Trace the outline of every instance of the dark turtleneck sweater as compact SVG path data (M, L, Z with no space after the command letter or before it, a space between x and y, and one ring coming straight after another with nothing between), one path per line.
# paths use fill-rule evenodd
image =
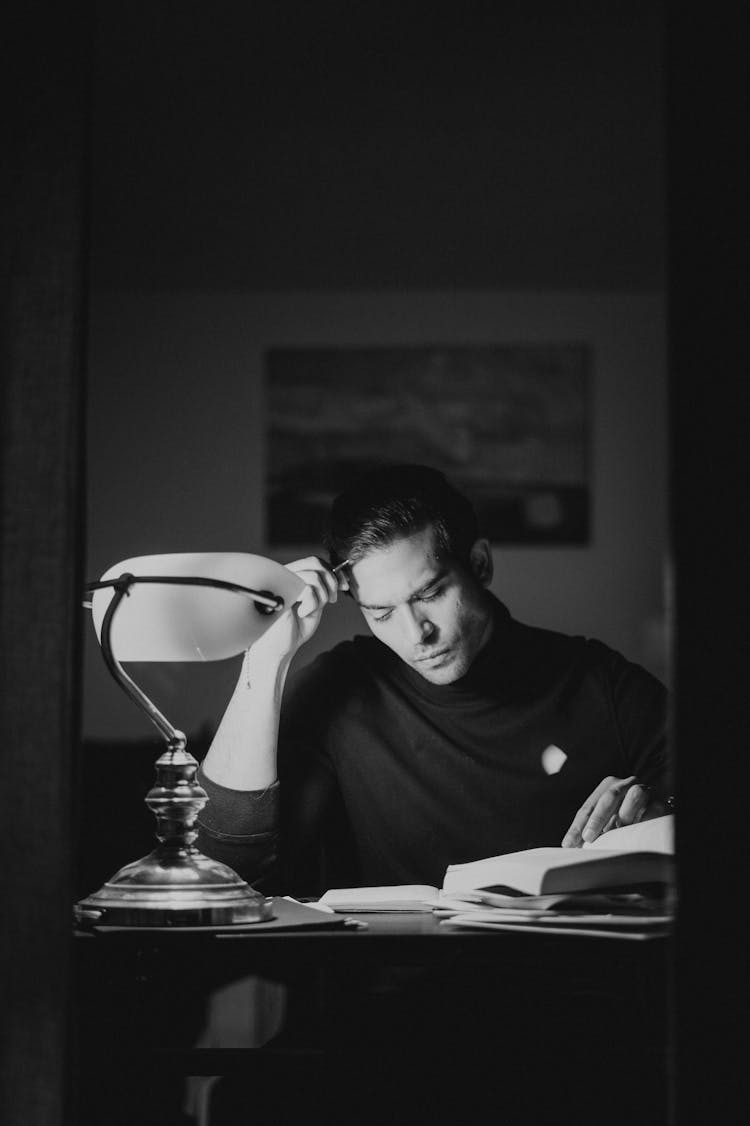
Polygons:
M663 798L668 792L666 719L667 691L652 675L600 642L526 626L512 619L504 605L494 600L494 632L465 676L446 687L429 683L374 637L360 636L336 646L290 678L283 698L279 746L279 781L262 793L229 790L198 774L211 799L200 817L200 848L234 867L245 879L270 893L313 894L331 886L421 883L440 885L448 864L544 845L559 845L579 807L605 776L635 776Z

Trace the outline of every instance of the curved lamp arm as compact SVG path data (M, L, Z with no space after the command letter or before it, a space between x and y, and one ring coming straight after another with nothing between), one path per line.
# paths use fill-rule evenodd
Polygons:
M115 680L131 699L142 708L172 748L186 747L186 735L174 727L127 674L115 656L111 644L111 626L113 618L124 597L128 595L131 587L138 583L154 583L176 585L206 586L243 594L252 599L258 612L266 615L280 611L284 606L284 598L267 591L260 592L225 580L201 577L181 576L142 576L125 573L116 578L88 583L86 587L86 593L109 587L114 588L113 596L106 610L102 623L100 643L106 666Z
M128 588L135 583L152 583L173 585L207 586L247 595L255 602L260 612L269 613L281 610L285 604L283 598L268 591L259 591L225 580L200 576L148 576L125 573L119 577L87 583L85 589L86 593L109 587L119 588L123 584Z

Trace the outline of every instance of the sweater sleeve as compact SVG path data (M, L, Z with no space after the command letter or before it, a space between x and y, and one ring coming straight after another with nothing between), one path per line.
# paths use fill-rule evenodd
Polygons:
M620 654L612 653L610 672L611 701L618 733L624 755L632 773L644 784L653 787L655 793L663 802L673 791L671 752L671 742L668 725L670 708L669 693L662 683L644 668L627 660Z
M263 791L241 791L228 788L210 780L200 766L195 779L206 790L209 800L197 819L199 834L197 844L204 853L234 869L240 877L260 890L264 890L278 860L279 820L279 784L275 783Z

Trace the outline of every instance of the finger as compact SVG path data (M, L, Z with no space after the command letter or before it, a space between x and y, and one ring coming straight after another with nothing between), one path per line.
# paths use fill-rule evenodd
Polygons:
M285 565L287 569L296 573L306 570L315 571L325 567L325 565L319 557L312 556L290 562Z
M624 796L635 780L635 776L613 782L598 799L581 834L585 843L591 843L599 837L604 829L604 827L619 810Z
M580 808L565 835L561 843L562 847L580 847L582 844L582 831L588 820L592 806L588 802Z
M328 570L317 572L314 580L323 597L326 602L334 603L337 601L339 588L337 578Z
M325 605L330 601L327 587L321 582L314 579L310 581L306 581L306 585L300 595L297 605L297 613L300 618L305 618L322 611Z
M307 588L314 591L314 598L305 590L300 597L300 614L304 616L328 602L336 602L338 590L335 578L321 566L320 568L314 568L310 566L311 561L306 560L289 567L305 583Z
M562 841L562 847L579 847L583 844L582 832L588 821L601 794L605 792L611 784L618 780L610 776L602 780L593 792L580 807Z
M305 618L316 612L320 603L319 597L314 589L307 585L300 595L299 599L294 605L298 618Z
M349 579L343 570L337 572L336 577L338 581L339 589L347 593L350 589Z
M589 798L585 804L580 808L564 837L562 841L562 847L581 847L583 842L582 833L583 829L587 823L591 812L595 803Z
M287 564L287 568L292 571L308 584L317 588L323 597L323 601L333 603L337 601L339 586L338 577L317 557L310 557Z
M629 788L623 799L619 812L619 822L623 825L636 824L641 820L648 806L650 798L650 787L636 783Z

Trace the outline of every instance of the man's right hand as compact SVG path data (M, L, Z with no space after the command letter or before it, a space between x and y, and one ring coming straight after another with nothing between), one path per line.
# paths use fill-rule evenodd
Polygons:
M337 601L339 590L348 590L348 582L344 572L334 574L322 560L313 556L286 564L287 568L305 582L306 586L298 601L279 615L278 619L252 647L253 656L266 661L279 661L290 660L301 646L311 638L317 629L326 606Z

